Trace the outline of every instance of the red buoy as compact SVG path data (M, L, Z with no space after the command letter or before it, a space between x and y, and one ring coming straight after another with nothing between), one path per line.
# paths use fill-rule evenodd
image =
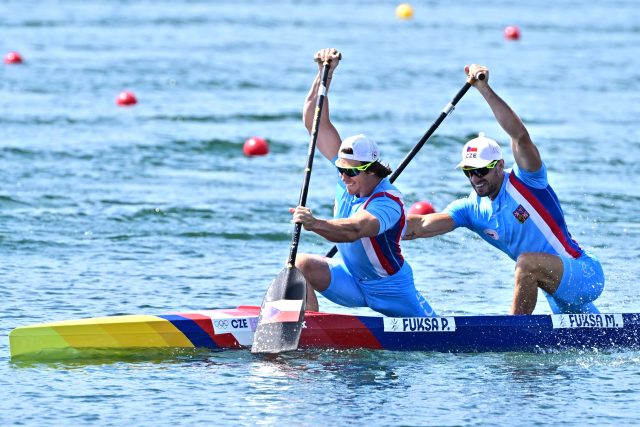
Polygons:
M23 62L21 55L18 52L12 51L8 53L7 53L5 57L4 58L4 62L7 64L22 64Z
M258 137L251 137L245 141L243 148L243 153L247 156L257 156L264 155L268 154L269 150L268 144L264 138Z
M418 201L411 206L409 210L409 214L416 214L423 215L433 213L437 212L436 211L432 204L427 201Z
M504 30L504 37L508 40L516 40L520 39L520 31L518 27L516 26L507 26Z
M116 99L116 104L120 106L129 106L137 104L137 100L134 93L130 91L124 91L120 93Z

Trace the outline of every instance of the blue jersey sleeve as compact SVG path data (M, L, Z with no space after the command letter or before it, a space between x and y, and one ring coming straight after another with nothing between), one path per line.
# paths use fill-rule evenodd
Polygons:
M367 205L366 210L378 219L380 226L378 233L378 235L383 233L394 226L399 220L401 216L401 206L395 201L387 197L378 197L374 199Z
M460 227L465 227L470 228L471 224L469 212L471 208L470 197L459 199L452 202L443 210L443 213L446 213L450 215L454 222L455 228Z
M512 171L523 183L531 187L536 188L543 189L548 186L547 171L546 166L543 161L540 169L536 171L532 172L524 170L519 168L517 164L513 165Z

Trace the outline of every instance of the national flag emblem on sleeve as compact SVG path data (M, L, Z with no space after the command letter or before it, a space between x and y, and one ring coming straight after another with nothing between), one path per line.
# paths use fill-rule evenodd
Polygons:
M298 322L302 308L303 300L279 300L275 301L266 302L262 311L261 323L275 323L294 322Z
M466 151L469 152L477 152L477 147L468 146Z

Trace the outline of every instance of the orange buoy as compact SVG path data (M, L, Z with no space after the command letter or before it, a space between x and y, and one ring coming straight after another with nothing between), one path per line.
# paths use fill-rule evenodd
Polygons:
M257 137L252 137L246 140L243 146L243 153L247 156L259 156L268 154L269 150L269 146L265 139L255 136Z
M432 204L427 201L418 201L411 206L409 210L409 214L416 214L423 215L433 213L437 212L436 211Z

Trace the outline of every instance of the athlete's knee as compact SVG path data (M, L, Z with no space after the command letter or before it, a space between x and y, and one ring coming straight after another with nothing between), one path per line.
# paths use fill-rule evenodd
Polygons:
M331 273L330 268L327 262L322 256L302 253L297 256L296 261L296 267L301 271L308 283L310 285L317 290L322 291L326 289L331 280Z
M311 269L313 265L313 255L308 254L304 253L301 253L297 255L295 265L298 269L304 272Z
M515 268L516 270L516 274L523 274L521 275L530 274L528 275L534 274L538 271L540 267L540 263L537 258L535 253L523 253L517 259Z
M518 287L537 286L537 272L538 270L535 258L527 254L523 254L518 257L515 268L514 278L515 286Z
M523 253L518 258L516 263L515 278L515 284L516 288L528 288L539 287L551 294L555 292L560 284L564 273L563 260L559 257L551 254L543 253Z
M517 276L524 280L534 280L540 283L559 283L563 274L563 262L561 258L551 254L530 252L532 253L524 253L519 256L516 262L515 272Z

